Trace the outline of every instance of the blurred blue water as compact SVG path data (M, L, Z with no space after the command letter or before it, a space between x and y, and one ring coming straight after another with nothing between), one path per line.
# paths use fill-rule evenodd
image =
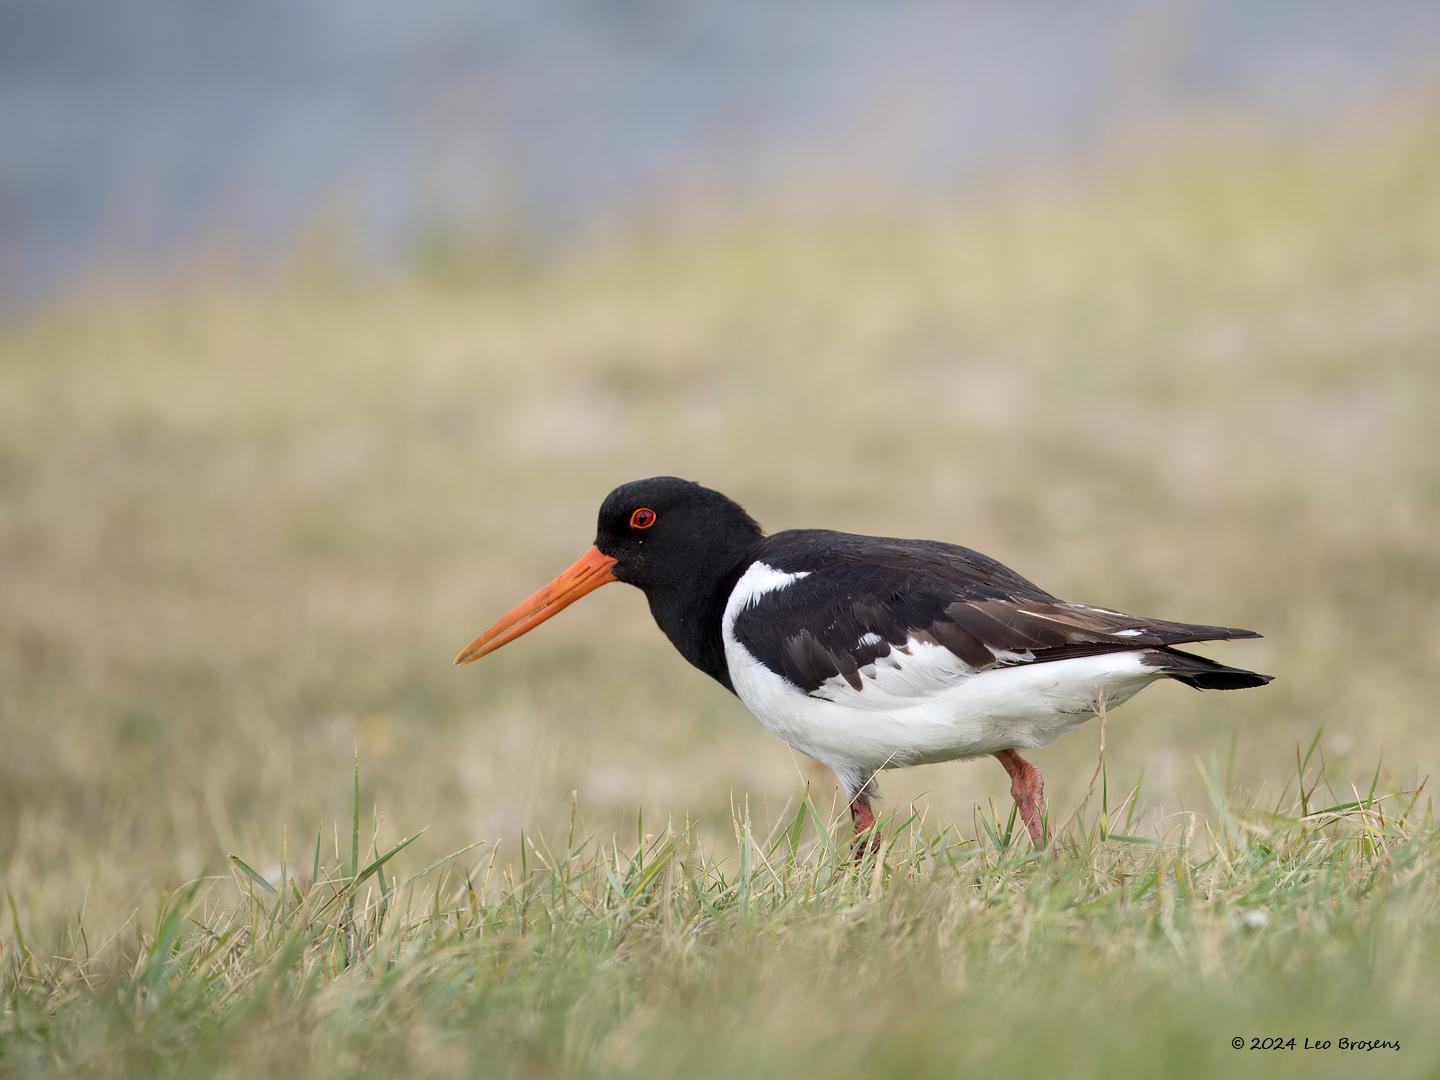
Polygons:
M857 199L934 199L977 177L1003 177L1011 169L1069 168L1114 141L1222 117L1286 137L1319 138L1433 90L1440 50L1440 5L1432 2L1200 2L985 3L759 2L397 0L0 0L0 308L31 307L94 275L139 273L217 249L244 263L282 252L318 216L336 218L378 262L404 250L420 229L442 223L521 233L560 243L639 220L715 215L760 200L823 207Z

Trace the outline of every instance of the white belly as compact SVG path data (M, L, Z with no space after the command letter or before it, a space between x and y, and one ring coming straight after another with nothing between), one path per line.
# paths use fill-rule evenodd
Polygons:
M871 770L991 754L1001 750L1037 748L1093 718L1101 694L1108 708L1126 701L1160 675L1142 664L1138 651L992 669L959 677L954 684L912 702L861 700L893 698L878 679L866 679L860 692L838 679L819 690L832 695L828 700L806 694L744 653L743 646L727 644L727 659L736 693L764 725L799 750L831 766L851 766Z

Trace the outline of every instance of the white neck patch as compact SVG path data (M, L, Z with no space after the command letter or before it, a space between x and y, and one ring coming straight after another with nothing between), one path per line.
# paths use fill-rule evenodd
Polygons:
M735 622L743 611L752 606L769 593L788 587L796 581L809 576L809 572L784 572L758 561L750 566L737 582L727 602L722 621L722 632L725 639L732 639Z

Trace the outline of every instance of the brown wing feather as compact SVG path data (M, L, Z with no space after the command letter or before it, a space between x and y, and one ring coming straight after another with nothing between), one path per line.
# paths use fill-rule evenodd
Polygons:
M1258 633L1247 629L1161 621L1077 604L1023 600L960 601L947 606L937 621L946 625L928 627L931 635L973 666L1039 662L1110 651L1152 648L1199 641L1260 637Z

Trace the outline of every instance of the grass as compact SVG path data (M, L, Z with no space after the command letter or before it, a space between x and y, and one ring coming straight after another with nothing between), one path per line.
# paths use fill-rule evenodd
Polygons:
M816 1068L843 1075L1056 1069L1077 1074L1435 1072L1437 836L1425 780L1440 757L1432 704L1440 596L1440 364L1440 147L1426 126L1395 126L1322 148L1257 147L1218 139L1103 163L1084 179L975 192L941 208L801 219L761 216L514 262L482 251L424 258L393 280L359 280L342 257L306 257L274 281L242 283L202 269L165 287L119 287L0 328L0 1072L595 1075L714 1075ZM1279 678L1270 688L1222 696L1160 686L1111 716L1098 780L1093 728L1038 753L1064 844L1059 860L1035 859L1008 818L1007 778L991 761L886 775L887 849L858 868L833 841L834 784L672 655L634 592L608 588L477 667L452 670L455 649L585 548L600 497L617 482L662 471L688 475L738 496L768 528L812 525L953 539L996 555L1062 596L1164 617L1257 627L1267 638L1211 652ZM1232 1036L1399 1039L1399 1051L1231 1051Z
M41 957L18 938L4 975L7 1027L3 1063L14 1070L191 1075L199 1062L220 1075L394 1073L592 1076L821 1070L842 1075L951 1075L955 1067L1047 1071L1062 1053L1069 1074L1350 1075L1359 1060L1389 1076L1432 1076L1440 862L1436 823L1406 799L1369 794L1323 807L1312 803L1325 778L1302 759L1287 806L1214 805L1219 831L1192 817L1163 838L1132 837L1136 791L1112 809L1107 801L1064 833L1058 860L1033 851L1013 819L980 817L976 835L928 827L914 811L886 820L883 847L857 861L809 795L762 831L742 809L733 820L734 840L715 853L686 823L625 839L567 833L562 843L527 837L508 869L492 850L461 849L402 877L388 867L416 838L341 850L340 830L301 867L283 860L274 881L231 853L231 877L183 884L160 907L148 932L94 949L79 918L58 953ZM1395 1049L1340 1049L1340 1039L1398 1043ZM1280 1037L1298 1048L1251 1049L1251 1039Z

